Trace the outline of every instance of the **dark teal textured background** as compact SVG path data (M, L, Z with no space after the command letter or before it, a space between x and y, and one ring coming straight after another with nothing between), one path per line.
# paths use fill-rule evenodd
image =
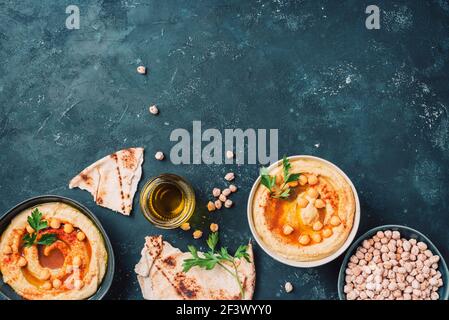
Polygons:
M341 167L353 181L359 193L362 211L359 234L374 226L387 223L404 224L417 229L430 237L441 250L445 258L449 258L449 115L449 6L447 1L268 1L151 1L147 0L111 1L0 1L0 209L2 213L23 199L42 194L56 194L70 197L83 203L97 215L108 232L115 250L117 271L108 299L141 299L141 294L133 271L146 235L161 233L172 243L182 249L194 241L189 233L178 230L160 232L141 216L136 196L132 216L126 217L95 205L87 192L68 189L68 181L87 165L109 153L130 146L145 146L144 174L140 186L149 178L163 172L173 172L185 177L195 185L199 206L194 225L206 229L211 220L218 222L222 231L222 243L233 249L251 237L246 218L246 201L251 185L259 173L256 165L172 165L169 161L157 162L153 156L157 149L169 153L172 144L168 138L174 128L191 128L192 120L201 120L204 128L279 128L279 154L310 154L326 158ZM337 276L341 258L325 266L311 269L297 269L277 263L256 247L257 284L255 299L337 299ZM233 197L236 207L208 215L203 208L213 186L224 187L223 175L230 170L236 171L239 190ZM365 29L365 7L375 3L381 8L381 30ZM70 4L80 5L81 30L65 29L65 7ZM146 108L155 102L162 110L158 117L150 116ZM296 289L290 295L283 292L284 281L291 281ZM147 76L138 75L135 70L142 63L150 69Z

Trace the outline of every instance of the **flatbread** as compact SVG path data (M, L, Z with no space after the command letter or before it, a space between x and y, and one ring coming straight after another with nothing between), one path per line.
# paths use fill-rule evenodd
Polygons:
M191 258L190 252L183 252L162 239L162 236L150 236L145 239L145 245L141 253L141 258L139 262L135 267L139 284L141 288L144 299L152 300L223 300L240 299L240 291L235 278L218 265L213 270L207 270L196 267L194 267L186 273L182 272L182 264L184 259ZM238 259L238 273L243 285L246 300L252 299L255 287L255 269L252 246L250 242L247 251L250 257L251 264L244 259Z
M130 148L118 151L99 160L86 168L71 180L69 184L70 189L77 187L83 190L89 191L98 205L102 206L121 213L125 215L129 215L132 209L133 199L142 174L143 152L144 148Z

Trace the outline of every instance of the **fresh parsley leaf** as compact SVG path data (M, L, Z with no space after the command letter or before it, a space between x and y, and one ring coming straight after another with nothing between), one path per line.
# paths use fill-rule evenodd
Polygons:
M218 242L219 236L218 237L218 232L213 232L215 233L210 234L206 242L207 242L208 247L213 251L215 248Z
M31 247L34 243L36 239L37 235L36 233L31 234L31 235L28 233L27 232L23 238L22 237L24 247Z
M56 234L50 233L45 233L47 234L43 234L37 242L37 244L44 245L50 245L54 243L57 239L57 238Z
M297 181L301 175L298 173L293 173L295 174L290 173L291 165L287 157L284 155L282 162L283 167L282 171L283 175L283 183L281 187L276 186L276 176L270 176L267 168L263 167L260 170L261 180L261 184L270 190L270 194L273 198L280 199L285 199L289 198L290 194L290 189L288 185L291 182Z
M26 218L28 223L34 231L32 234L27 233L22 237L24 247L30 247L35 244L50 245L55 242L57 238L56 234L43 234L37 242L36 241L38 234L41 230L46 229L48 225L47 221L41 219L43 215L37 207L30 213L32 214Z
M211 251L203 253L200 257L197 250L194 246L188 246L189 251L193 257L183 260L183 272L188 272L194 266L208 270L211 270L218 265L223 268L228 272L231 273L238 283L243 300L244 298L244 293L241 281L238 275L237 266L235 263L235 258L244 258L246 261L251 262L248 254L246 251L248 246L239 246L234 256L230 255L226 247L222 247L218 250L215 249L219 239L218 232L210 234L206 242ZM233 270L228 267L232 264Z
M262 185L263 185L271 191L269 192L273 192L273 188L275 185L276 181L276 177L274 176L270 176L268 172L268 169L264 167L263 166L260 170L261 180Z

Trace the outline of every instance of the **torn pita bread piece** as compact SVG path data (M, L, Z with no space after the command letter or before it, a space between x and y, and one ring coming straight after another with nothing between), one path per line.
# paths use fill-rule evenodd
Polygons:
M99 205L121 213L125 215L129 215L132 209L133 199L142 174L142 168L144 148L130 148L118 151L99 160L87 167L71 180L69 184L70 189L77 187L90 192L94 198L94 201Z
M206 270L195 266L186 273L183 272L182 264L185 259L191 258L191 253L182 251L174 247L167 242L162 240L162 236L148 236L146 240L139 263L135 266L135 270L142 292L144 299L151 300L234 300L241 299L240 290L237 283L231 274L230 274L217 264L212 270ZM252 247L249 243L248 252L251 264L244 259L239 259L238 272L245 294L245 299L249 300L252 299L255 287L255 268Z

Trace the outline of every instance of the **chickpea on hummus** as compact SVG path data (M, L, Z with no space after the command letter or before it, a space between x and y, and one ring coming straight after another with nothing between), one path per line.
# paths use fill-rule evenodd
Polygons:
M351 186L346 179L336 168L324 161L310 158L287 160L288 169L291 173L288 184L288 192L278 198L264 185L260 184L255 191L252 206L252 213L256 232L267 248L288 259L298 261L310 261L319 260L331 255L341 247L349 236L353 225L356 208L356 202ZM270 169L269 174L273 179L273 190L279 190L284 185L285 171L285 165ZM298 180L290 181L293 176Z
M104 241L99 231L90 219L76 209L66 204L58 202L49 202L25 210L16 216L1 236L0 243L0 269L4 282L10 285L23 298L31 300L53 300L57 299L70 300L86 299L95 294L105 274L108 259Z

